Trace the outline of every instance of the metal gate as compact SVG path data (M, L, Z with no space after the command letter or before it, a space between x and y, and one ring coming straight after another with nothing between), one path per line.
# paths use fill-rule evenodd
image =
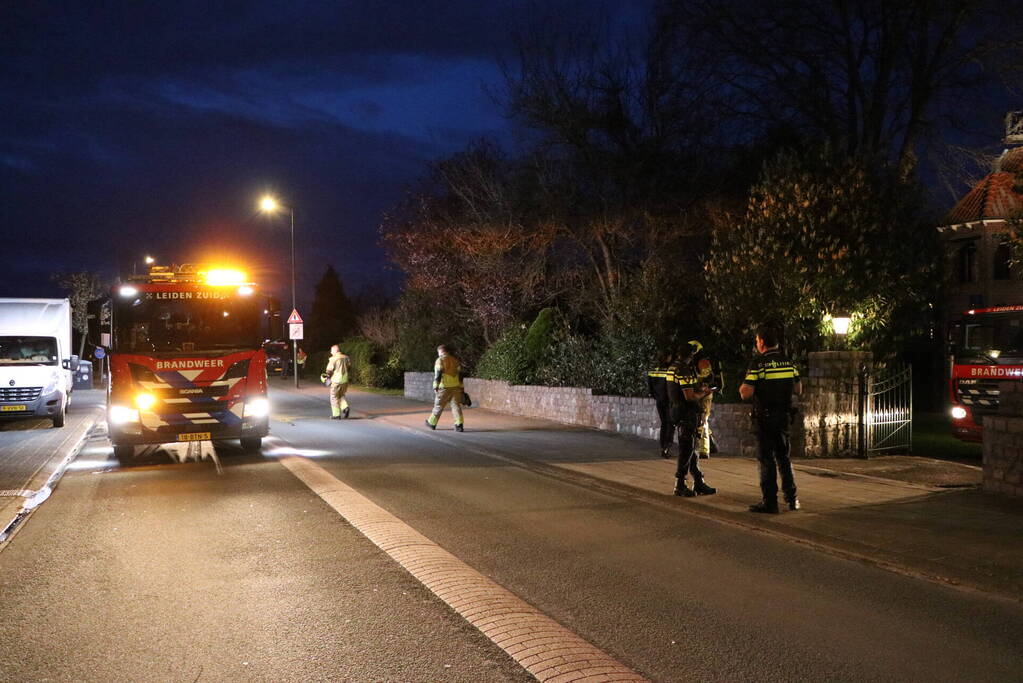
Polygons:
M900 368L887 368L877 376L871 376L865 370L860 373L858 410L859 426L859 453L861 457L887 452L912 452L912 366L907 366Z

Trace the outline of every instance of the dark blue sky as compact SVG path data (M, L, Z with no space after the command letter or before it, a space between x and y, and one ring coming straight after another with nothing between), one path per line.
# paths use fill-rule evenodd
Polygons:
M191 261L217 255L248 263L265 280L279 283L286 298L289 262L287 220L269 221L254 211L259 194L269 189L296 207L300 301L310 299L312 285L329 262L338 269L350 291L375 281L396 282L376 241L380 218L431 162L484 135L511 145L513 128L485 89L501 87L500 58L512 56L514 32L529 24L540 6L547 20L578 24L590 19L598 3L453 0L438 2L46 2L4 3L0 23L0 297L56 294L48 278L56 271L90 269L112 276L148 252L165 262ZM648 3L621 2L604 5L615 22L640 23Z

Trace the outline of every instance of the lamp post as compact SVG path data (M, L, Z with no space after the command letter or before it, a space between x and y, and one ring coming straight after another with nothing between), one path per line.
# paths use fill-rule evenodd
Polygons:
M291 287L293 310L297 310L296 290L295 241L294 207L283 205L271 195L266 195L261 199L259 207L264 213L272 214L285 207L289 212L290 218L291 260ZM297 353L297 340L291 340L293 349L293 372L295 389L299 388Z

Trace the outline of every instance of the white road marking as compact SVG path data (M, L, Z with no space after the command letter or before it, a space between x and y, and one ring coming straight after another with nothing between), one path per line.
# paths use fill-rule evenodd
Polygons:
M540 681L547 683L563 683L571 681L646 681L644 678L477 571L307 458L295 456L280 457L282 464L352 525Z

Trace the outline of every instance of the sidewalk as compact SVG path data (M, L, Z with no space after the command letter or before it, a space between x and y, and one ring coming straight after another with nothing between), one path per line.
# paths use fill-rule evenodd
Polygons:
M423 420L429 412L428 404L397 397L352 391L353 412L426 433L462 447L578 479L596 486L623 490L652 502L816 547L823 551L872 564L903 574L995 594L1014 601L1023 600L1023 502L981 493L979 467L909 456L894 456L872 460L802 460L794 463L802 511L760 516L747 511L747 505L760 499L756 460L722 454L700 462L709 483L718 489L718 495L685 500L670 495L676 462L661 459L653 442L539 420L522 418L475 408L467 410L465 434L453 433L448 412L435 433L424 429Z
M80 390L74 393L64 428L53 429L47 420L30 420L6 423L0 434L0 546L5 542L27 506L34 506L49 495L48 483L52 484L51 479L59 477L63 467L76 455L89 431L101 414L101 407L105 397L102 390Z

